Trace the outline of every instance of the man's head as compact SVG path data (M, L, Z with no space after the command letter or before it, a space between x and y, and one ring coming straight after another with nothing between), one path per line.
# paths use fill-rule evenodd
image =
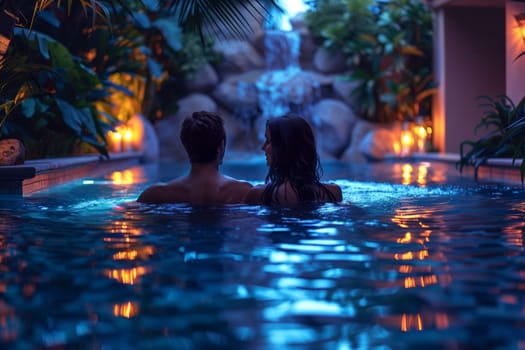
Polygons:
M204 111L194 112L191 116L186 118L183 122L180 137L188 155L191 163L209 163L217 160L221 160L224 152L226 137L222 118L216 113Z

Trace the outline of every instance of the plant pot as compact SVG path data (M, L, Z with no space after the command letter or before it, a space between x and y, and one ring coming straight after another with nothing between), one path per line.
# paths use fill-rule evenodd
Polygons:
M0 166L4 166L15 165L23 164L25 160L25 147L22 141L16 138L5 138L0 140Z

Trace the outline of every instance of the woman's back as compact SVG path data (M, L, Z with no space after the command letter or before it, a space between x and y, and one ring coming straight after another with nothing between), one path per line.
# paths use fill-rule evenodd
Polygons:
M305 191L315 192L314 196L309 199L301 199L301 195L294 190L290 182L285 182L285 183L272 189L269 188L270 185L262 185L253 187L248 193L245 199L246 204L276 204L288 206L304 203L342 202L342 195L341 188L337 185L328 183L313 185L313 188L306 189L304 188L298 190ZM271 191L268 195L265 196L265 191Z

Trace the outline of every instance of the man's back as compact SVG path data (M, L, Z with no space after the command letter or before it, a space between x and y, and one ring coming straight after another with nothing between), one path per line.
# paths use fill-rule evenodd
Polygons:
M251 189L252 185L248 182L236 180L230 177L218 173L211 176L208 174L203 174L183 176L165 184L157 184L152 186L143 192L136 201L148 203L188 203L193 205L212 204L227 204L242 203L248 191Z
M182 124L180 139L187 152L191 165L190 174L177 178L166 184L156 184L145 190L138 198L137 202L156 203L186 203L199 205L208 204L230 204L243 202L246 194L252 186L250 183L234 179L219 172L219 166L222 162L225 153L226 137L222 118L216 113L203 111L193 113L190 117L185 118Z

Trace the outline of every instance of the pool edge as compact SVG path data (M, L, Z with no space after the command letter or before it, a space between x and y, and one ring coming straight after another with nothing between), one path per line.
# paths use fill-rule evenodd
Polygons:
M125 152L110 154L109 160L99 155L89 155L74 157L42 159L26 161L23 165L4 166L0 167L0 196L25 196L45 189L51 186L60 184L90 175L102 174L123 169L142 162L142 153L136 152Z
M512 158L489 158L485 163L479 166L477 173L477 180L481 182L495 182L513 185L524 185L521 178L520 168L522 163L522 159L516 159L514 162ZM440 162L452 164L457 164L461 158L458 153L443 153L433 152L431 153L416 153L404 158L393 155L389 156L390 160L404 160L414 162ZM468 176L475 177L475 170L473 165L466 165L461 171L457 167L459 173L463 176Z

